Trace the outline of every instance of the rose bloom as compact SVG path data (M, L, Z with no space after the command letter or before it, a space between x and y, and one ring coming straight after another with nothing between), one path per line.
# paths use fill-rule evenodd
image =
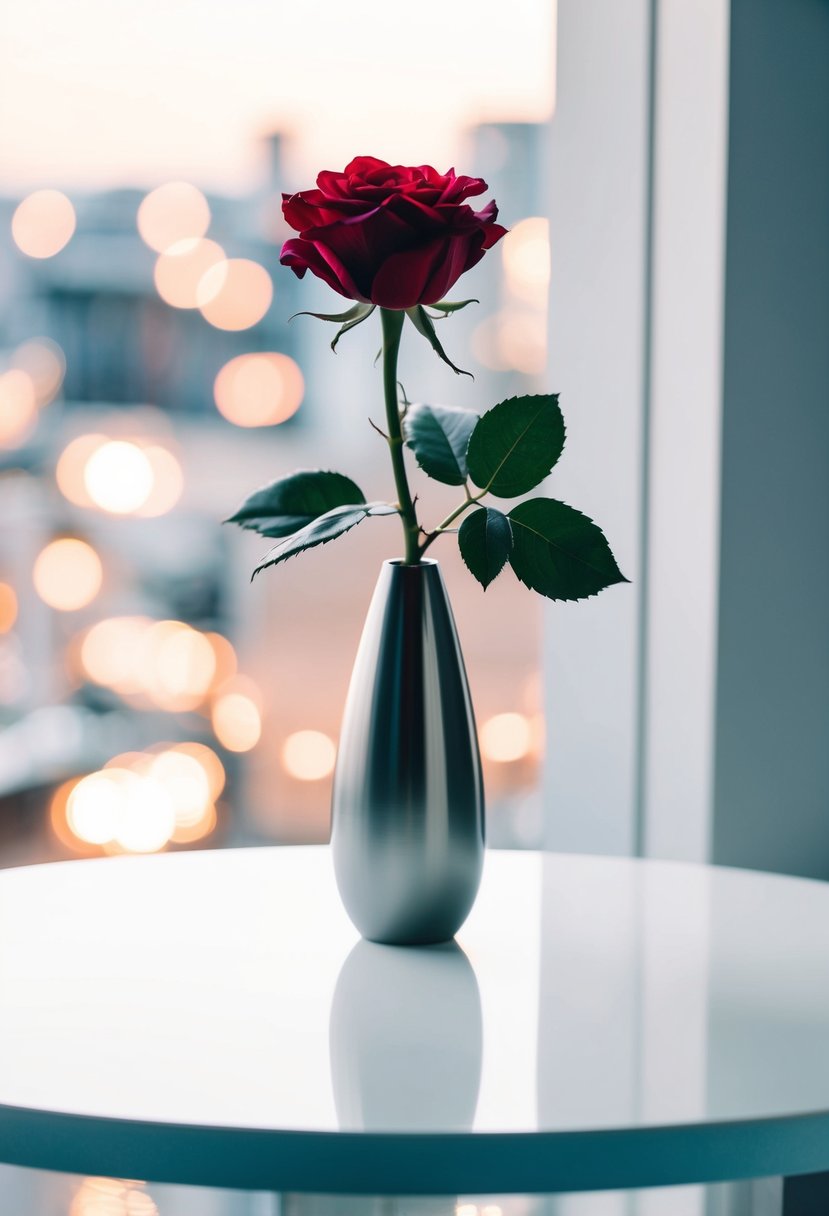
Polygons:
M472 268L507 231L496 222L498 211L494 200L477 213L465 200L486 192L487 185L482 179L439 173L431 166L403 167L365 156L353 159L341 173L324 171L317 177L317 188L283 196L282 210L289 225L301 234L284 243L280 260L301 278L309 270L346 298L399 310L440 301L463 273Z

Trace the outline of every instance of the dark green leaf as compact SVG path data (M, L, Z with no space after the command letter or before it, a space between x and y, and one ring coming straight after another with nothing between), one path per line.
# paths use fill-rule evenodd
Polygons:
M476 299L469 299L455 302L445 301L441 301L427 306L435 310L444 317L453 313L461 310L471 304L476 304L481 302Z
M595 595L607 586L628 581L620 572L607 541L601 529L585 515L559 501L545 498L535 498L520 503L509 512L513 536L513 548L509 559L516 576L530 588L553 600L576 600Z
M426 404L419 404L408 407L405 419L405 432L407 444L412 450L420 467L433 479L448 485L463 485L467 478L466 451L470 436L478 421L478 415L470 411L454 407L434 406Z
M469 376L474 379L471 374L457 367L447 356L437 336L433 322L422 306L418 305L406 310L407 315L417 329L429 342L433 349L439 356L456 374Z
M467 454L469 472L475 484L499 497L516 497L536 487L552 469L562 452L565 438L565 429L556 394L514 397L501 402L482 415L470 439Z
M497 509L485 507L477 509L463 520L458 535L458 542L462 558L470 571L485 589L500 572L508 558L513 544L512 531L509 519Z
M324 471L301 470L264 486L252 493L227 521L270 537L282 537L293 533L333 508L365 503L365 497L357 485L349 478L339 473Z
M370 516L397 514L397 508L383 502L376 502L353 506L340 506L326 513L292 535L286 537L270 550L254 570L252 578L268 567L278 564L299 553L337 538Z

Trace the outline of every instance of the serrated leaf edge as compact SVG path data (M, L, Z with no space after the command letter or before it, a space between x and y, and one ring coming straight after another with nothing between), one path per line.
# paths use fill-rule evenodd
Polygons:
M470 472L474 484L487 493L495 493L490 489L500 470L509 458L518 443L523 440L527 432L535 423L539 415L537 413L524 431L515 440L486 486L480 486ZM531 399L535 397L553 399L557 409L558 405L559 394L525 394L504 399L480 416L480 422L497 409L518 401ZM561 450L547 471L531 489L536 488L547 477L558 462L562 455L566 444L567 433L563 415L560 409L558 410L562 426L562 445ZM511 498L530 491L526 490L512 494L496 493L496 497ZM475 432L473 430L468 447L471 443Z
M397 507L382 502L358 504L345 504L335 508L317 517L302 529L281 539L279 543L271 548L262 560L255 568L251 576L251 583L262 570L281 563L307 550L326 544L344 534L370 516L380 516L400 513ZM289 541L295 544L303 534L318 526L322 520L348 512L359 513L352 523L346 525L339 531L330 536L310 540L306 543L301 543L289 552L280 555L277 550L288 546Z
M631 583L628 579L622 574L604 531L599 524L589 516L561 500L547 499L569 509L596 528L607 545L618 577L606 583L594 592L590 592L582 596L549 596L539 591L529 583L516 571L510 555L509 563L517 579L530 590L554 602L578 602L590 598L594 598L604 590L611 586ZM506 515L511 524L524 527L552 547L564 552L561 546L545 537L535 529L531 528L512 518L513 511L520 508L525 503L520 503ZM595 566L577 557L581 564L597 573L602 574ZM533 499L529 499L524 502L538 501Z

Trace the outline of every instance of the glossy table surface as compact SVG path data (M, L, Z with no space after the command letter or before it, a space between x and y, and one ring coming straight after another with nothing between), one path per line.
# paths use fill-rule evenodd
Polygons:
M413 950L361 943L339 904L327 848L246 849L67 863L0 872L0 1161L45 1168L207 1185L357 1193L451 1193L547 1191L668 1184L829 1169L829 885L745 872L658 862L489 851L479 900L454 945Z

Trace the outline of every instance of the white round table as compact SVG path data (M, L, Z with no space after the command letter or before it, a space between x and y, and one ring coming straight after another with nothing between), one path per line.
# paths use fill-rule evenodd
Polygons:
M0 1161L56 1170L225 1187L367 1194L455 1194L575 1191L710 1181L829 1170L829 885L753 873L670 863L489 851L481 893L454 946L408 950L360 943L338 902L328 850L308 847L247 849L55 864L0 873Z

